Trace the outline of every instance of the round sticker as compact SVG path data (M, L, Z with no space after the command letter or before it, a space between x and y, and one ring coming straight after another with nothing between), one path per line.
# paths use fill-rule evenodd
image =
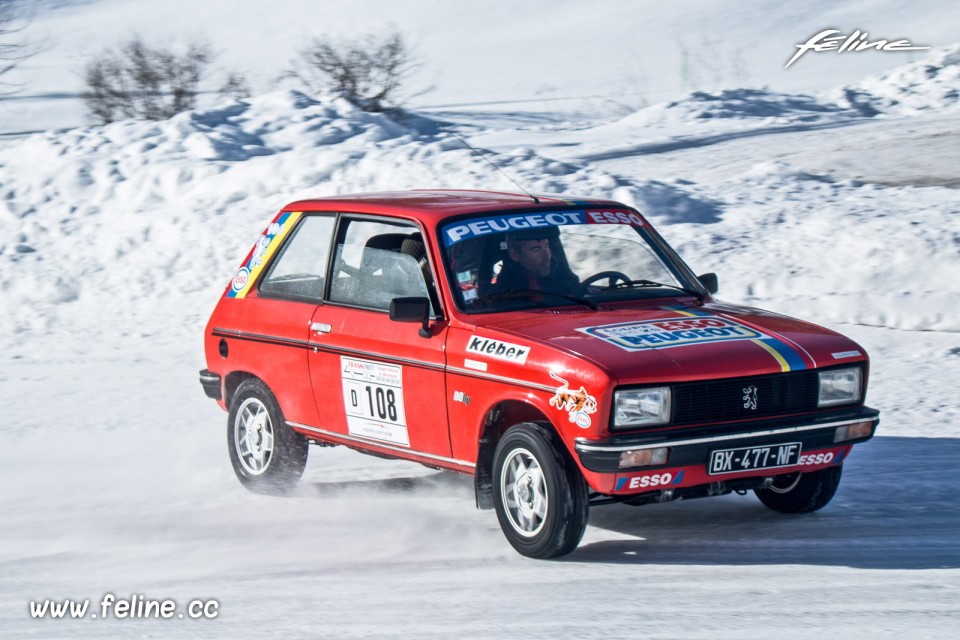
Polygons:
M586 412L581 411L576 413L574 418L577 425L582 428L588 428L591 424L591 419Z
M232 287L235 291L241 291L247 284L250 274L250 270L244 267L237 272L233 278Z

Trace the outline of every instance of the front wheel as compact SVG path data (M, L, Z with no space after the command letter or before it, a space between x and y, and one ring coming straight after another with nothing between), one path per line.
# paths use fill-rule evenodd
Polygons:
M248 489L257 493L278 494L287 492L297 485L305 467L309 444L304 437L290 428L285 421L278 403L269 388L259 379L245 380L237 389L230 404L227 434L231 462L238 479Z
M587 486L582 476L548 426L535 423L523 423L510 428L497 445L493 467L495 507L500 525L506 538L519 553L532 558L550 558L568 554L576 548L586 528L589 507Z
M836 493L842 475L842 464L809 473L798 472L775 477L772 485L765 489L756 489L755 493L762 503L771 509L784 513L806 513L818 510L827 505Z

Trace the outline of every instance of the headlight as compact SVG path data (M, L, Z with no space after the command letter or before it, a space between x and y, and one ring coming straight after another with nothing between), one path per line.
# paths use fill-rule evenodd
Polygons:
M614 428L623 428L668 423L671 416L671 391L669 387L616 391L614 398Z
M838 369L819 372L819 393L818 406L822 407L857 402L861 399L862 379L862 368Z

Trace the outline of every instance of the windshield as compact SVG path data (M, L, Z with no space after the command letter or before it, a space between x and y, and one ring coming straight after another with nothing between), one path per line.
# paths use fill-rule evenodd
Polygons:
M644 219L633 210L603 211L580 210L538 213L487 214L446 223L441 229L445 262L458 305L462 310L479 313L529 308L582 304L594 308L601 303L646 298L685 295L701 296L703 292L669 248L659 240Z

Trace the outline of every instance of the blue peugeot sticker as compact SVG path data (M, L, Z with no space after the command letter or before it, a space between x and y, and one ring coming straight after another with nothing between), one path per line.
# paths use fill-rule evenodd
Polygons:
M496 215L472 219L447 225L443 230L444 244L448 247L462 241L481 236L512 231L520 231L536 228L572 225L595 224L618 224L644 226L645 222L640 215L632 211L622 211L591 210L587 211L567 211L506 215Z

